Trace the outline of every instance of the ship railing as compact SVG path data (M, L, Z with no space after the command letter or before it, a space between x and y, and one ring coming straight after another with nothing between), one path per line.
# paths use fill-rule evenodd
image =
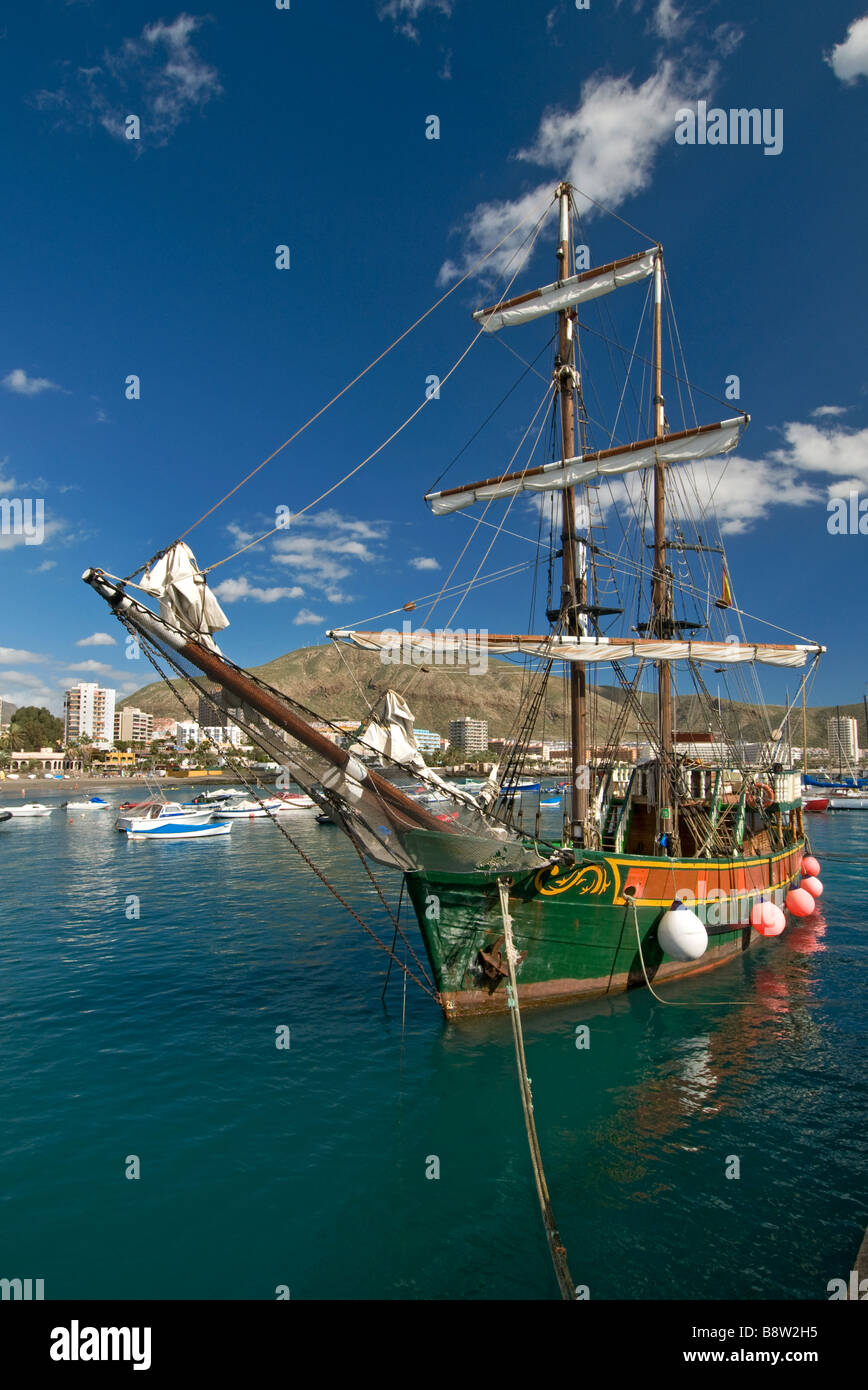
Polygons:
M631 774L617 818L614 833L614 849L617 854L623 853L630 813L632 809L632 799L637 780L637 774L635 769Z

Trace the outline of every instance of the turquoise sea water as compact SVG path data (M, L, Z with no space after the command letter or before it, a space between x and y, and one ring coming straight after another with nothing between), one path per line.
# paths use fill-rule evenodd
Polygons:
M431 1001L409 985L402 1034L402 979L393 971L385 1011L379 1002L387 961L267 822L235 823L230 836L201 843L130 844L113 829L113 813L55 812L49 819L0 826L0 1277L44 1278L46 1298L272 1298L281 1284L296 1298L556 1298L536 1201L506 1018L447 1026ZM826 890L821 913L709 975L659 989L680 1007L661 1006L647 992L524 1013L528 1062L549 1189L574 1280L597 1298L826 1298L829 1279L848 1276L868 1218L863 1172L868 1103L864 1058L868 812L810 819ZM300 817L290 829L367 921L391 941L391 926L354 852L338 831ZM574 1046L579 1023L590 1026L589 1049ZM274 1046L281 1024L292 1030L289 1051ZM140 1179L124 1177L129 1155L140 1158ZM138 920L125 916L129 894L141 900ZM394 903L398 877L382 874Z

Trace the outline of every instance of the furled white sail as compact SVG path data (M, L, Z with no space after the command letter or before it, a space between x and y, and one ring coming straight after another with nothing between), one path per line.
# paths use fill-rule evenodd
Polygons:
M215 651L220 651L209 634L229 626L229 621L207 584L205 575L200 571L189 547L182 542L178 542L159 558L143 576L140 587L146 592L159 598L159 613L163 620Z
M606 266L584 272L495 306L477 310L472 317L483 325L484 331L492 333L503 327L523 324L547 314L570 308L646 278L653 273L656 250L652 249Z
M377 752L393 763L404 767L431 788L447 792L455 799L476 807L476 798L441 779L427 764L415 741L414 726L414 715L402 697L393 690L388 690L377 708L372 711L372 716L348 751L352 758L360 758ZM335 786L334 778L329 785Z
M522 492L544 492L572 487L600 476L616 476L651 466L658 462L669 465L713 457L730 451L735 448L750 416L744 415L718 423L628 445L587 454L464 486L427 494L425 499L436 516L463 509L478 501L510 497Z
M335 630L328 637L347 641L361 648L379 652L387 662L414 664L445 659L452 666L477 661L483 653L490 657L523 654L560 661L585 663L623 661L633 659L670 662L687 660L724 665L754 662L779 667L802 667L810 657L825 652L825 647L812 644L779 644L591 636L561 636L493 634L451 634L446 631L405 633L395 631Z

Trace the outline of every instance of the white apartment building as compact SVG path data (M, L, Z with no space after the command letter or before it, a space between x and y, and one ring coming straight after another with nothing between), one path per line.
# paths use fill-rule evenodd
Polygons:
M486 750L489 744L488 727L487 721L474 719L466 716L449 722L449 743L452 748L463 753L469 753Z
M186 747L187 743L191 741L198 745L201 740L200 726L196 721L178 721L177 726L175 740L175 747L181 749Z
M149 743L154 737L154 717L150 714L135 708L126 708L116 712L114 716L114 742Z
M830 761L833 765L839 762L856 766L860 757L857 720L851 716L836 716L827 719L827 738Z
M214 726L205 726L200 728L200 741L207 739L215 746L230 746L234 748L240 748L242 741L242 731L235 725L230 723L225 726L220 725Z
M112 746L114 739L114 725L116 693L114 689L101 688L95 683L80 682L77 686L66 690L64 698L64 741L68 744L71 740L90 739L97 747L108 748Z

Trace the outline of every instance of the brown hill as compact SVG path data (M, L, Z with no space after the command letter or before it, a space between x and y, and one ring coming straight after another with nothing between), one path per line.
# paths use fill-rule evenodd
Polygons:
M465 715L488 720L490 738L513 733L527 678L522 670L506 661L490 660L487 672L474 675L440 666L421 671L381 663L376 655L343 645L339 651L331 644L298 649L252 670L254 674L327 719L362 718L390 686L404 694L415 716L416 726L448 735L449 720ZM119 707L137 707L158 716L187 719L190 715L168 685L158 682L146 686L123 700ZM563 678L552 677L535 732L537 738L567 739L564 717L566 688ZM600 686L592 694L593 739L597 744L608 740L624 698L620 687ZM767 735L763 715L749 705L724 700L720 708L729 734L748 740L761 740ZM680 729L704 729L708 723L694 695L683 695L676 700L676 723ZM808 745L823 747L826 743L826 718L836 712L834 707L815 707L808 710ZM868 745L864 710L860 704L840 705L840 713L856 716L860 729L860 747ZM199 695L185 682L172 682L184 694L195 715ZM791 731L795 742L801 742L801 711L791 714ZM778 727L785 713L784 706L770 706L768 712L773 727ZM630 714L623 737L631 742L636 738L635 718ZM641 696L646 713L653 714L654 697L646 693Z

